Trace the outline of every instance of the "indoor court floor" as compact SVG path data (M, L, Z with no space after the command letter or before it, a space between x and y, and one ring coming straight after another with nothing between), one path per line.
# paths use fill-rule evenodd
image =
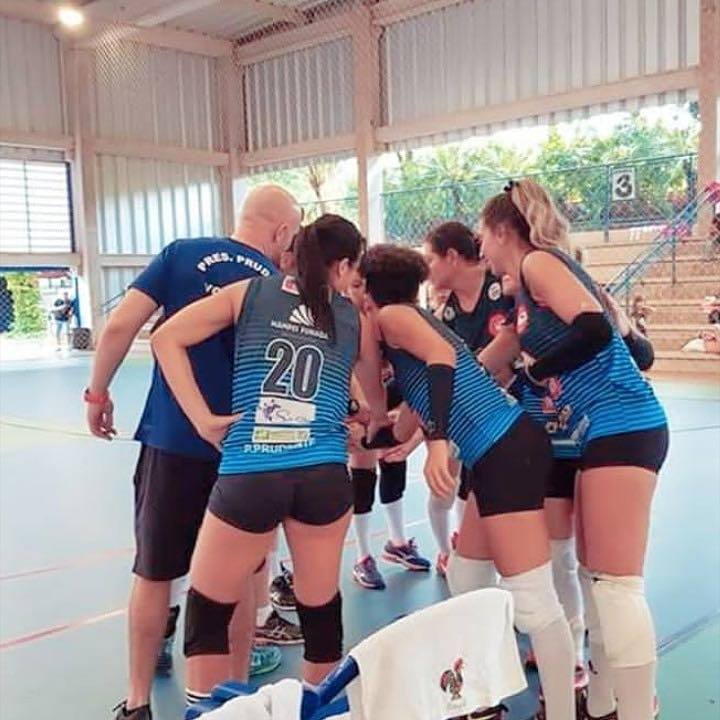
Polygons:
M138 448L126 439L107 444L85 435L81 394L88 377L90 357L76 357L3 365L0 371L0 712L1 720L43 720L58 717L92 720L111 717L110 709L125 693L125 610L132 553L132 476ZM720 717L720 404L720 385L663 381L655 384L669 414L672 434L670 453L656 495L647 571L648 595L655 615L661 654L659 688L662 720L713 720ZM384 593L362 590L349 579L355 550L349 536L343 578L346 648L398 616L446 597L445 583L433 574L413 574L385 565L381 567L389 587ZM149 360L137 358L126 361L113 386L117 425L126 438L133 429L149 382ZM427 491L421 476L422 452L412 456L405 514L409 535L415 536L426 555L434 559L435 551L425 513ZM181 667L172 679L157 683L154 704L158 720L179 720L183 712ZM512 720L527 720L534 710L534 696L528 692L512 700ZM300 648L285 650L282 669L262 680L272 681L299 669ZM378 507L374 517L378 553L384 538L384 518Z

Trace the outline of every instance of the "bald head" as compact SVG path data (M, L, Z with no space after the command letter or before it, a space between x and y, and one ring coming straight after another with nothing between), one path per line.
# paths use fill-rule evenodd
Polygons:
M247 196L241 211L235 237L261 251L277 264L282 253L287 250L292 239L299 229L301 218L301 210L295 198L282 187L275 185L264 185L253 189Z

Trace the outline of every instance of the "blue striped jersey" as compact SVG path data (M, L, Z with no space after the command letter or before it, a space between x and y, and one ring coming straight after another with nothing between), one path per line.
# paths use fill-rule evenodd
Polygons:
M260 472L306 467L319 464L347 462L347 430L344 424L348 407L350 376L359 351L359 316L348 300L334 293L332 300L332 310L335 321L335 340L316 327L310 309L303 304L294 278L276 277L251 280L236 328L233 383L233 413L244 413L243 417L232 426L224 442L219 473L223 475Z
M564 448L564 457L581 456L587 442L595 438L660 427L666 424L666 416L650 385L638 369L619 333L614 329L611 342L589 361L578 368L549 379L545 389L533 389L528 392L540 394L525 405L530 414L543 425L550 436L555 448ZM530 294L522 281L516 299L516 328L522 350L533 358L539 358L567 339L571 328L550 309L537 303ZM604 308L604 304L598 296L592 279L577 263L560 250L547 250L562 261Z
M472 467L497 441L501 439L522 413L517 401L499 387L476 360L463 341L431 314L419 308L415 308L434 330L454 347L456 358L450 420L449 437L460 460L468 467ZM384 345L384 352L393 367L394 376L404 399L419 416L424 424L429 423L429 389L426 363L405 351Z

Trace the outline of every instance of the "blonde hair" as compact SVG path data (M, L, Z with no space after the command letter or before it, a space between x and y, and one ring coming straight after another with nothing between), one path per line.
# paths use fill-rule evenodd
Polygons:
M482 212L482 222L492 228L502 224L510 225L525 240L538 249L559 248L566 252L570 251L569 235L569 223L559 211L546 190L534 180L526 179L519 181L511 181L503 192L490 199L486 204Z

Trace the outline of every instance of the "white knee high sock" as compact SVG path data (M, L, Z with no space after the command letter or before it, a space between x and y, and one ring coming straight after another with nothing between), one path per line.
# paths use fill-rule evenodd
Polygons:
M361 514L355 514L353 519L356 539L357 543L357 558L360 560L367 556L372 554L370 543L370 522L372 514L370 512Z
M573 687L574 661L574 650L569 628L553 584L551 562L526 572L502 578L500 586L512 593L515 606L515 624L519 631L528 633L536 657L545 703L546 713L549 720L575 720L575 699Z
M553 580L558 596L571 630L576 656L576 664L580 665L584 664L584 639L585 627L583 619L583 608L574 538L550 541L552 558Z
M403 514L403 503L402 498L390 503L383 505L386 515L389 536L392 543L397 546L405 544Z
M447 555L450 551L449 536L450 535L449 524L450 505L443 499L430 494L428 498L427 510L431 528L440 552Z
M584 601L585 615L589 638L589 679L587 707L591 716L602 717L610 713L615 709L615 693L613 685L613 675L605 652L599 618L596 605L591 591L592 577L585 568L579 567L579 578Z
M455 500L454 507L456 524L456 528L460 528L463 518L466 506L468 502L458 497Z
M535 655L544 699L547 718L551 720L575 720L575 705L573 688L574 650L568 623L562 616L540 631L528 633Z
M618 720L652 720L654 716L654 704L656 663L651 663L643 666L622 668L612 668L612 677L617 699L617 706Z

